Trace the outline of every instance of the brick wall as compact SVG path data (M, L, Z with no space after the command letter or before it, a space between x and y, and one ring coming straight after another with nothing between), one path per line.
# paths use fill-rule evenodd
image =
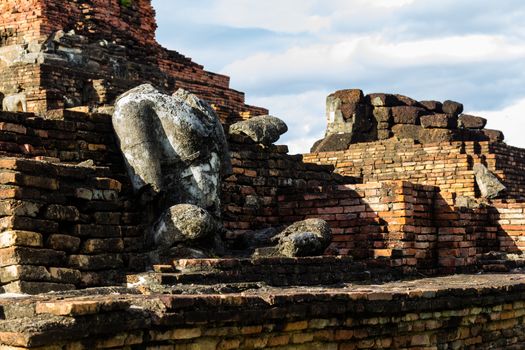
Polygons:
M511 253L522 253L525 249L525 203L514 201L497 201L489 211L489 215L490 219L493 223L495 232L497 232L497 240L499 241L500 251Z
M521 199L525 198L525 153L523 149L502 144L490 144L490 153L484 155L488 164L492 166L497 176L501 178L507 187L509 194L517 198Z
M39 293L51 290L63 290L104 285L113 285L122 279L122 271L129 267L143 269L144 263L140 266L136 257L144 252L144 237L139 225L141 218L132 204L121 197L122 184L112 178L109 169L57 164L17 158L1 158L0 163L0 281L5 292Z
M1 46L24 43L43 39L53 32L59 30L74 30L78 33L95 38L101 38L123 42L130 39L145 45L156 45L155 37L156 23L154 18L155 13L149 0L134 0L131 7L121 6L118 0L70 1L24 0L1 0L0 5L0 29L1 27L0 37L6 38L0 42Z
M363 181L406 180L427 185L439 186L442 193L451 193L457 196L466 196L475 197L479 195L472 170L473 163L483 162L497 176L501 179L507 188L508 195L514 198L523 198L525 181L524 171L525 167L525 157L522 149L510 146L503 143L481 142L445 142L437 144L419 144L409 140L391 140L378 142L355 144L350 146L348 150L344 151L308 154L304 156L305 162L334 165L338 174L361 177Z
M133 0L130 8L119 5L119 0L71 1L44 0L34 1L3 0L0 5L0 75L7 78L0 81L0 92L7 95L22 90L29 100L28 110L44 116L47 110L76 106L96 106L113 103L116 96L146 81L168 91L174 91L183 88L195 93L212 104L223 121L228 124L256 115L268 114L267 109L245 105L244 94L229 88L229 77L206 71L204 67L177 52L164 49L155 40L155 13L150 0ZM57 31L65 31L65 35L53 36ZM26 73L32 71L33 75Z
M488 143L461 142L430 144L418 144L410 140L399 141L392 139L386 141L355 144L350 146L348 150L344 151L309 154L304 156L305 162L334 165L338 173L345 175L362 177L363 182L393 180L405 180L426 185L439 186L442 193L454 193L465 196L475 196L475 180L472 170L473 159L478 157L479 148L487 147Z
M283 226L303 219L316 217L327 220L333 230L334 239L326 254L352 255L356 260L397 268L407 273L420 272L429 273L466 271L476 267L480 256L491 251L518 252L523 250L522 236L525 231L523 204L516 200L500 200L475 210L455 207L456 190L463 194L475 194L469 158L483 159L492 168L502 163L496 154L462 153L468 150L488 149L488 145L445 144L440 147L415 145L413 150L407 147L395 154L407 169L406 173L382 157L372 164L361 163L359 174L367 180L383 179L355 185L356 179L332 173L333 166L304 163L301 155L288 155L285 146L260 147L244 138L232 137L230 143L234 174L224 180L222 199L224 225L232 232L229 238L234 239L248 230ZM129 205L131 190L122 158L115 143L110 116L63 111L50 113L50 117L62 120L48 120L21 113L0 113L0 156L17 158L12 166L3 168L5 175L0 182L5 189L2 200L7 211L1 216L5 223L4 231L23 230L43 237L36 247L19 246L24 249L55 250L47 243L51 235L64 235L79 243L76 250L53 253L60 258L48 267L77 270L83 278L72 283L64 282L67 287L96 285L118 279L117 271L124 271L133 257L134 266L140 266L139 259L145 248L138 242L140 217L131 218L135 208ZM105 202L85 201L69 188L83 182L97 184L100 177L111 179L120 186L119 195ZM85 224L108 219L110 236L81 235L76 231ZM48 205L59 205L79 213L79 218L72 221L45 218ZM40 263L28 264L25 257L16 258L18 244L15 237L8 241L5 269L20 258L14 266L33 265L40 269L44 266ZM23 270L18 281L10 275L3 281L18 289L21 282L35 282L35 272ZM79 270L69 259L79 254L88 267L98 258L97 268L87 267ZM418 168L413 162L414 153L425 163L432 157L438 173L431 167ZM13 201L25 207L36 201L39 209L35 212L17 211ZM122 251L116 252L104 243L120 246L128 238L134 245L125 245ZM39 184L54 183L54 177L63 185L41 189ZM98 244L95 253L82 250L85 244ZM75 164L91 159L96 167L79 166ZM58 283L58 279L42 275L45 283ZM422 173L424 180L439 186L417 184ZM452 187L456 175L465 187ZM83 174L83 178L68 177L68 171ZM41 231L41 222L51 225L51 231ZM393 180L398 174L405 174L409 180ZM130 229L137 238L127 237L123 232ZM37 186L23 179L36 177ZM440 163L451 164L457 160L461 163L440 168ZM70 192L63 198L61 186ZM92 191L108 190L94 186ZM27 226L20 228L18 220ZM447 157L445 150L452 153Z
M223 203L225 224L228 229L239 231L262 228L270 226L287 224L301 219L305 214L295 213L282 203L280 196L287 194L299 194L319 192L333 184L355 182L353 178L346 178L332 173L333 167L302 163L302 155L288 155L287 146L271 146L267 148L251 143L247 140L234 137L229 139L232 159L233 175L226 179L223 184Z
M332 228L334 236L332 244L328 251L344 255L348 254L359 260L377 261L384 260L392 267L401 267L406 273L427 269L431 270L436 268L435 259L436 228L434 226L431 215L437 188L429 186L414 185L404 181L387 181L353 185L342 185L330 188L324 188L320 193L298 193L279 197L279 205L284 218L289 217L299 220L310 218L320 218L326 220Z
M2 0L0 3L0 47L15 44L27 43L41 38L40 30L42 23L42 11L41 0Z

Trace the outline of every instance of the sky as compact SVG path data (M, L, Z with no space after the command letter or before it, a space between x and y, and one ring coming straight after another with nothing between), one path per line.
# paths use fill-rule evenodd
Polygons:
M268 108L271 114L285 121L290 129L278 143L289 145L291 153L306 153L314 142L323 137L326 125L325 111L325 96L338 89L359 88L365 93L382 92L403 94L419 100L455 100L464 104L466 113L488 118L488 128L503 130L508 144L525 148L525 0L245 0L153 0L158 22L157 39L164 46L190 57L208 70L230 76L232 88L246 93L246 103Z

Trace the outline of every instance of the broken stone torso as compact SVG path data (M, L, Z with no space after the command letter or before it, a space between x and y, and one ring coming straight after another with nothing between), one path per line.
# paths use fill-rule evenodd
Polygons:
M128 169L134 190L138 192L148 187L156 193L165 193L169 205L184 203L194 204L209 211L216 217L220 217L220 202L219 195L221 174L228 173L231 168L226 140L222 126L211 108L195 96L181 89L172 96L162 94L150 85L145 84L129 91L117 99L113 122Z
M27 102L25 93L16 93L12 94L6 95L2 98L0 93L0 98L2 101L2 110L10 112L27 112Z

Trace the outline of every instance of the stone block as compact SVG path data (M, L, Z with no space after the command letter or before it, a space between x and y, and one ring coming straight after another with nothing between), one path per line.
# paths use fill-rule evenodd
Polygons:
M6 171L0 173L0 183L3 184L24 186L37 188L55 191L58 190L58 180L53 178L46 177L40 176L26 175L21 173L13 172L4 172Z
M461 114L458 119L458 125L460 128L475 129L482 129L486 126L487 122L488 121L484 118L465 114Z
M43 247L43 239L42 234L34 232L24 231L18 231L7 231L0 233L0 248L4 248L17 246L34 247Z
M407 96L402 95L398 94L393 95L396 97L399 102L403 105L410 106L414 106L421 107L421 106L418 101L415 100Z
M436 113L442 113L443 111L442 106L443 106L441 102L430 100L426 100L428 101L420 101L419 104L423 107L427 109L428 111Z
M0 249L0 266L5 266L21 264L51 266L59 266L63 265L66 253L52 250L39 248L40 249L24 247L10 247Z
M393 122L396 124L408 124L415 125L419 124L420 116L424 115L427 112L423 108L410 106L399 106L391 108L392 112Z
M379 129L378 132L377 136L378 140L386 140L392 137L393 135L392 131L389 129Z
M112 269L118 269L123 267L123 262L121 254L101 254L99 255L72 255L68 257L68 266L72 268L78 269L82 271L94 271Z
M449 142L455 139L455 135L452 130L446 129L426 129L419 125L415 125L397 124L392 129L394 136L400 139L411 139L423 143L430 143Z
M75 285L79 283L81 278L81 274L79 270L72 269L59 267L52 267L48 268L51 279L51 281L55 282L59 282L69 284L75 284Z
M443 102L443 104L442 109L445 114L447 114L458 117L463 111L463 106L461 103L449 100Z
M74 222L79 220L80 214L77 208L73 206L67 206L52 204L46 207L44 211L44 216L46 219L60 221L65 221Z
M373 112L373 114L375 118L378 123L386 123L391 124L392 120L392 109L389 107L374 107Z
M352 134L354 140L365 141L369 141L375 139L375 120L372 114L372 108L365 100L361 90L340 90L328 96L326 101L327 135L336 134Z
M39 281L44 282L50 282L70 284L77 284L80 280L80 271L62 268L28 265L12 265L0 268L0 280L2 283L6 283L19 280L26 281L31 281L35 282Z
M116 180L109 178L96 177L94 180L94 184L95 188L101 189L112 190L119 192L122 190L122 183Z
M0 216L25 216L36 217L39 213L43 205L40 203L31 201L9 200L0 200Z
M150 336L152 340L156 341L175 340L188 339L192 339L199 338L203 331L199 328L181 328L165 331L150 331Z
M124 252L124 241L118 237L113 239L90 239L86 240L82 246L81 253L88 254L95 254L115 252Z
M37 302L35 312L38 314L50 314L58 316L77 316L92 315L98 313L100 309L100 303L96 301L79 301L71 301L41 302Z
M93 214L94 221L96 224L107 225L119 225L120 223L121 214L117 212L97 212Z
M312 147L311 151L312 153L325 152L340 151L348 149L352 142L353 138L353 134L349 133L344 133L340 134L331 134L326 136L323 140Z
M374 93L366 96L365 98L368 103L375 107L389 107L398 106L402 105L402 104L396 96L392 94L378 93Z
M424 128L434 128L455 129L457 126L457 118L450 115L444 114L431 114L429 115L425 115L420 118L421 124Z
M68 235L58 234L54 234L49 236L46 242L46 247L56 250L68 252L77 252L80 246L81 240L80 238Z
M56 233L58 230L58 223L52 221L36 219L28 217L14 216L8 216L6 217L0 218L0 230L18 230L35 232L48 233Z
M484 129L480 131L492 142L503 142L505 138L503 132L502 132L498 130Z
M5 293L13 293L36 294L52 292L68 291L75 290L75 285L71 284L66 284L46 282L41 282L15 281L2 286Z
M82 224L81 224L74 225L74 230L73 234L78 237L101 238L116 238L121 236L121 229L119 226L107 225Z
M341 113L344 120L347 120L354 117L357 114L362 113L362 107L365 103L364 95L362 91L357 89L350 89L344 90L337 91L327 97L327 111L334 110L339 110Z

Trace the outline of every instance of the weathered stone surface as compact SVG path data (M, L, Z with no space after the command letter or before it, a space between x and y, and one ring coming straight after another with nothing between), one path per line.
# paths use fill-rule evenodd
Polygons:
M358 115L362 113L362 107L365 103L364 96L362 91L358 89L348 89L346 90L339 90L332 94L327 97L327 111L333 111L341 114L343 120L348 120L354 118ZM326 116L332 119L334 119L329 116Z
M397 106L391 108L394 123L399 124L410 124L415 125L419 123L420 116L424 115L426 111L423 108L410 106Z
M323 139L318 142L312 146L311 151L312 153L321 152L325 152L345 150L353 143L354 135L350 133L343 133L341 134L332 134L328 135Z
M27 264L49 266L60 266L64 263L65 253L48 249L43 249L39 247L30 247L32 248L13 246L15 247L4 248L0 249L0 266L5 266L21 264Z
M296 232L284 238L280 241L278 249L279 253L285 256L290 257L310 256L315 255L321 255L324 250L318 237L315 233L311 232Z
M6 293L15 293L36 294L52 292L69 291L76 289L74 284L55 283L49 282L45 282L37 281L39 282L23 281L15 281L2 286L2 290Z
M378 140L385 140L391 138L392 136L393 135L391 130L385 129L381 129L379 130L378 131Z
M1 233L0 234L0 248L4 248L16 246L37 247L43 247L43 239L42 234L34 232L20 231L6 231Z
M308 219L303 221L297 222L288 227L278 235L274 237L274 241L278 239L278 249L279 253L285 256L290 257L310 256L321 255L330 243L332 235L330 227L324 220L318 219Z
M455 136L452 130L446 129L426 129L421 126L417 125L409 125L397 124L392 129L394 136L400 139L411 139L423 143L429 143L448 142L453 140Z
M78 283L80 279L80 271L71 269L29 265L12 265L0 268L0 281L3 283L7 283L19 280L30 281L50 282L72 284Z
M421 124L424 128L438 128L455 129L457 126L457 118L450 115L444 114L431 114L429 115L425 115L420 118Z
M482 164L479 163L474 165L473 169L479 189L481 193L482 197L489 199L494 199L499 197L506 191L506 187L501 183L497 177L493 174Z
M340 90L328 96L326 100L326 108L327 126L326 135L345 133L352 135L353 142L357 142L372 141L376 139L376 130L375 126L376 122L372 114L372 108L366 101L361 90Z
M387 123L391 123L392 121L392 109L389 107L374 107L373 112L373 114L378 123L383 123L383 122Z
M464 196L460 196L456 198L455 202L455 206L459 208L472 209L476 209L481 207L481 204L476 198Z
M419 104L425 108L429 111L437 113L442 113L443 111L442 107L443 105L441 102L432 100L428 100L424 101L419 101Z
M366 99L369 103L375 107L389 107L398 106L402 105L402 104L396 96L392 94L378 93L373 93L366 96Z
M68 266L82 271L93 271L100 270L117 269L122 268L123 264L122 256L119 254L102 254L98 255L70 255L68 258Z
M486 129L484 129L480 131L492 142L500 142L504 141L504 133L498 130Z
M443 102L443 104L442 109L444 113L449 114L455 116L459 116L463 111L463 104L454 101L448 100Z
M124 241L119 238L113 238L111 239L89 239L83 243L82 248L80 252L84 254L98 254L111 252L112 253L118 253L124 251Z
M219 187L221 174L230 173L230 162L226 139L222 126L212 108L194 95L180 89L172 96L164 95L151 86L146 84L133 89L122 95L117 100L113 117L113 124L119 140L121 149L127 162L128 170L134 189L139 192L149 188L155 193L164 193L171 205L179 203L191 203L207 209L216 215L220 215Z
M394 95L401 104L408 106L415 106L420 107L420 106L419 102L407 96L398 94L396 94Z
M268 146L279 140L280 136L287 132L288 128L286 124L280 119L269 115L257 116L245 121L238 122L230 126L229 133L234 135L239 134L244 134L251 138L255 142Z
M2 110L10 112L27 112L27 98L25 93L17 93L15 94L10 94L5 96L2 101Z
M73 222L79 220L80 214L77 208L73 206L64 206L52 204L45 209L44 215L46 219L61 221L68 221Z
M8 200L0 200L0 216L9 216L11 215L22 216L36 217L43 205L40 203L30 201Z
M181 204L170 207L154 225L152 233L155 245L160 248L169 248L177 243L198 240L209 236L218 229L218 225L212 216L205 210L194 205L186 204Z
M487 122L488 121L484 118L465 114L463 114L459 116L458 121L458 125L460 128L475 129L482 129L486 126Z

